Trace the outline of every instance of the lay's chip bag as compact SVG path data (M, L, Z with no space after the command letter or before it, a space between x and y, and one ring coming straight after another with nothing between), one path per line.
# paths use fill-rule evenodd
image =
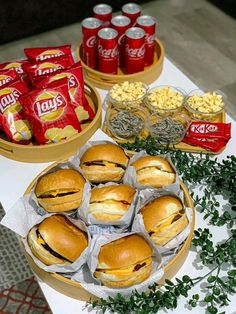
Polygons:
M0 70L0 87L3 86L11 81L15 80L20 78L19 74L17 73L15 69L11 68L13 69Z
M0 69L2 70L15 69L17 73L21 75L24 74L23 65L25 65L29 62L26 60L16 60L18 61L7 62L0 64Z
M67 139L81 131L80 125L70 101L67 78L65 78L49 84L45 89L34 89L20 97L20 102L24 110L25 115L29 121L35 137L38 143L44 144L47 143L55 143L65 139Z
M0 127L13 142L24 144L28 144L32 136L32 133L29 124L24 115L21 104L20 105L19 98L20 96L28 91L28 87L23 81L19 79L20 80L15 80L10 82L6 84L0 88Z
M79 121L82 122L93 119L95 115L93 110L90 106L85 96L83 74L82 69L81 62L77 62L71 66L66 69L61 70L51 74L42 77L42 80L37 82L36 86L40 88L45 88L49 84L54 81L58 80L65 77L68 78L69 89L69 93L71 100L73 106Z
M73 64L73 59L71 51L71 45L63 45L65 46L49 47L44 47L30 48L26 48L25 47L24 52L30 62L35 61L44 61L49 59L66 55L70 57Z
M26 73L33 86L34 82L38 80L41 76L55 72L59 70L64 69L71 65L72 65L71 61L67 55L60 57L42 61L30 63L23 65L23 69Z

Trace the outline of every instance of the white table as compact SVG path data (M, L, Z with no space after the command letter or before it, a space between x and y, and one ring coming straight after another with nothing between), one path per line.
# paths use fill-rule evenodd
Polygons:
M19 197L22 196L26 188L36 175L49 165L51 163L46 163L34 164L18 162L0 156L0 200L3 206L6 211L10 208ZM39 282L45 296L53 313L58 314L80 314L84 306L84 302L73 299L62 294L53 289L43 282ZM158 85L167 85L178 86L189 92L198 87L191 81L166 58L165 58L163 71L160 77L153 83L151 87ZM180 271L176 274L178 278L186 274L193 277L205 273L206 269L200 270L196 274L196 269L193 265L196 255L194 252L190 251L188 257ZM227 146L227 148L220 156L220 158L224 158L228 155L236 155L236 147L233 143L235 144L236 136L236 123L227 115L227 122L232 122L232 135L233 137ZM219 242L219 230L221 239L228 236L224 227L216 227L210 226L211 231ZM184 314L191 313L185 306L187 301L182 296L179 300L178 307L174 312ZM201 227L208 227L205 221L203 221L201 214L197 213L196 222L196 228ZM231 304L225 309L227 314L235 314L236 306L236 299L232 300ZM193 314L205 313L204 309L199 307L191 311ZM200 293L200 285L191 290L191 293ZM103 100L107 91L102 90L98 90ZM86 309L83 313L87 313ZM95 314L95 311L90 312Z

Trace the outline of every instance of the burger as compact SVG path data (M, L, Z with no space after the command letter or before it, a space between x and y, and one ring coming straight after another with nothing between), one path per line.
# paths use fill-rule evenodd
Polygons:
M100 144L93 146L86 150L82 157L80 166L83 171L86 178L93 183L101 183L110 181L117 182L121 180L125 172L128 163L128 159L124 152L118 145L112 144Z
M92 189L88 211L89 215L90 214L97 220L103 222L107 222L120 220L124 216L128 210L133 200L135 193L135 189L134 189L128 185L120 184L122 185L114 185L97 188Z
M188 220L181 201L176 197L168 195L166 196L162 196L152 201L143 207L140 211L142 215L145 228L154 243L159 246L162 246L166 244L184 230L188 224Z
M157 156L146 156L140 158L134 162L132 164L136 171L137 176L137 180L141 185L150 186L157 188L160 188L166 185L168 185L174 183L176 178L176 174L175 174L174 170L168 161L161 157Z
M77 171L73 169L60 169L53 172L46 174L39 178L36 185L35 190L36 197L38 202L46 211L51 213L66 212L70 211L79 207L82 199L85 180L81 174Z
M40 224L35 226L29 231L27 239L30 248L33 254L41 261L46 265L61 264L66 264L73 263L81 254L88 246L88 238L87 233L81 230L71 223L69 219L61 215L53 215L43 220Z
M152 265L152 249L146 240L141 236L137 234L133 234L119 239L104 245L101 248L98 257L98 262L94 276L97 278L106 286L114 288L123 287L127 287L144 281L150 276Z

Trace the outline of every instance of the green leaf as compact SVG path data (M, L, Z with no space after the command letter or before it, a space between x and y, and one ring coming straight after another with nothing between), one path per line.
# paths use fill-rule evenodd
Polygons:
M216 277L214 276L209 276L207 279L208 282L211 283L215 281L216 279Z

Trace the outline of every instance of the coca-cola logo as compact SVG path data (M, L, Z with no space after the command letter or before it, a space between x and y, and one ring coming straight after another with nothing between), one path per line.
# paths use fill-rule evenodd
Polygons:
M18 90L14 89L11 89L10 91L9 89L7 93L0 96L0 112L3 114L7 109L15 104L16 104L17 101L21 94Z
M55 94L55 96L50 98L42 99L39 100L35 102L34 107L35 112L38 117L41 117L53 112L59 109L59 108L63 108L66 104L65 100L61 94Z
M151 35L146 34L145 39L146 44L151 45L153 45L155 40L155 34Z
M121 45L124 43L125 39L125 33L119 37L118 40L118 44Z
M106 49L101 46L103 45L98 45L98 54L104 58L107 59L113 59L117 57L118 55L118 47L117 44L114 48L110 49Z
M88 38L86 42L86 46L92 48L96 45L96 36L92 36Z
M144 57L145 51L145 45L143 45L139 48L129 48L131 47L127 44L126 43L125 48L127 55L131 57L132 58L140 58Z

